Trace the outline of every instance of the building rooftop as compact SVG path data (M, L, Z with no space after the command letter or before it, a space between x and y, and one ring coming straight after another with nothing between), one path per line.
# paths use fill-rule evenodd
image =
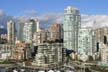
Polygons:
M68 6L65 10L78 10L78 8L72 6Z

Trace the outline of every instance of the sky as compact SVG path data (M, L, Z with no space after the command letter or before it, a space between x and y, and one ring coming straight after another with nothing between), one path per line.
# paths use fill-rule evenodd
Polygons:
M94 26L93 22L96 21L96 22L95 26L97 27L101 26L100 27L108 26L108 0L0 0L0 26L2 26L6 27L7 21L12 20L18 21L16 20L21 19L24 21L24 19L31 18L31 17L38 18L40 22L40 26L47 28L49 28L51 24L55 23L59 23L62 24L63 22L63 17L64 9L68 6L72 6L78 8L80 12L82 19L81 17L81 22L82 26L88 27L86 26L90 27Z
M87 15L91 14L89 15L94 14L98 15L101 14L99 15L104 14L108 14L108 0L0 0L0 9L4 11L7 14L11 16L20 16L27 13L31 12L33 13L34 11L34 15L36 13L40 15L46 13L63 13L65 8L68 6L72 6L77 7L80 11L81 14L89 14Z

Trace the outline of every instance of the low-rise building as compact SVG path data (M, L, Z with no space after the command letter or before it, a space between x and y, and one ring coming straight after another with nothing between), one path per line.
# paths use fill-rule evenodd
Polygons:
M32 45L31 44L27 44L23 42L18 42L20 41L16 42L15 47L12 51L12 54L11 59L16 60L21 60L30 59L31 57L31 50L32 52L31 48L32 50Z
M12 51L11 53L11 50L13 46L8 44L0 44L0 58L1 60L10 59Z
M24 58L24 53L25 43L20 42L16 42L15 47L12 52L13 52L11 58L11 59L18 60L23 60Z
M38 51L35 57L35 59L32 64L33 65L40 65L38 66L43 65L41 66L53 64L58 64L62 63L62 58L63 52L62 54L63 44L59 43L53 43L51 44L45 43L38 46Z

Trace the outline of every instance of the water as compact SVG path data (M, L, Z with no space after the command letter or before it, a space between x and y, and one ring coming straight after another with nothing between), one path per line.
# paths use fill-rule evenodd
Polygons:
M7 71L3 68L0 68L0 72L5 72Z
M73 70L63 69L64 70L59 70L55 72L75 72ZM35 71L28 69L26 69L25 72L31 72L31 71L36 72L38 71L39 72L39 70L33 70ZM6 69L4 68L0 68L0 72L7 72ZM18 72L23 72L25 71L21 71L24 69L20 69L20 67ZM10 71L8 69L8 72L11 72L12 72L12 69L10 69ZM17 70L18 70L18 69L17 68Z

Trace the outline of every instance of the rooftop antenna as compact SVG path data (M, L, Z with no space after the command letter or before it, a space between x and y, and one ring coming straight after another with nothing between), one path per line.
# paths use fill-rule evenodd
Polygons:
M93 23L93 29L96 29L97 25L96 27L96 20L94 20Z

